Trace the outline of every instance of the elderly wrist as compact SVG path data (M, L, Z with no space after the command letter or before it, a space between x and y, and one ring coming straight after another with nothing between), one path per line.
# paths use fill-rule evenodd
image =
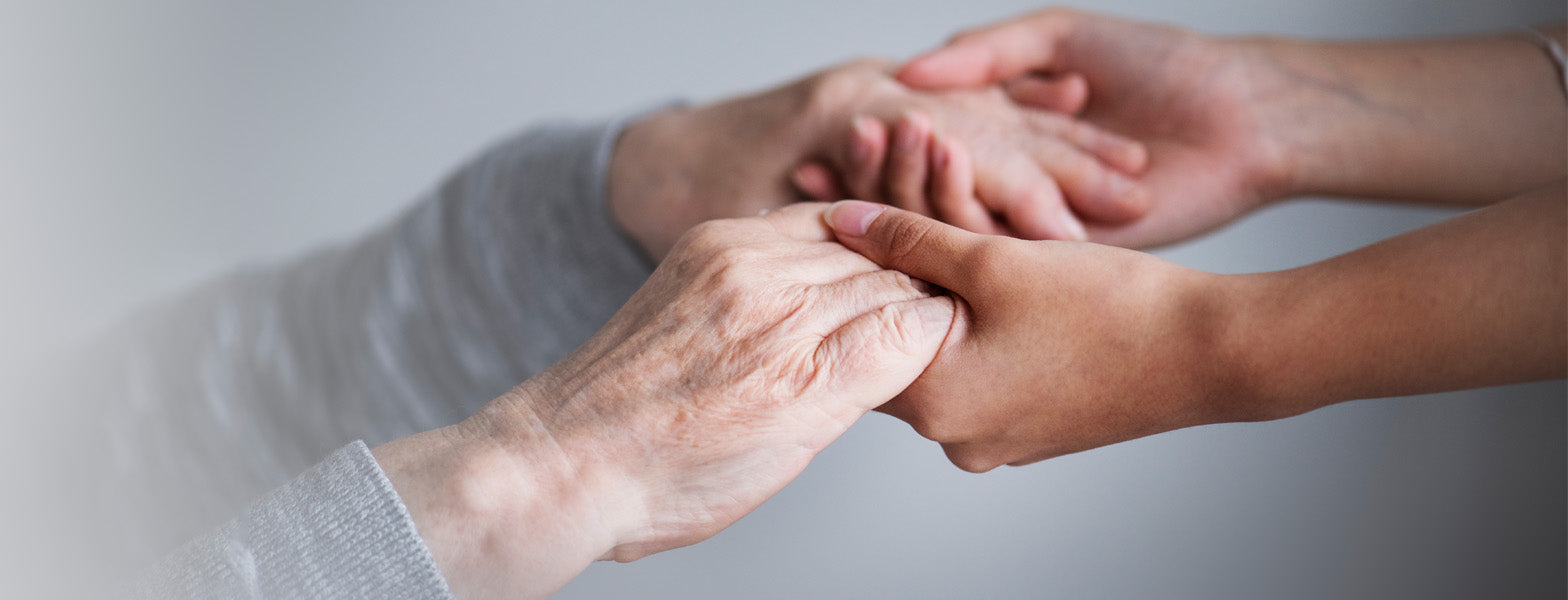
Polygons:
M619 481L585 458L588 454L558 443L543 430L499 424L496 407L502 399L461 424L396 440L373 451L408 509L417 529L453 590L461 597L543 597L557 590L593 561L608 557L617 542L615 528L600 511L602 500L623 494L613 486Z
M609 559L613 551L641 521L635 500L641 497L637 481L628 471L628 465L635 464L635 442L620 422L611 422L602 415L562 416L559 409L568 393L547 372L515 388L459 426L467 429L467 436L479 441L470 455L478 480L488 479L530 495L528 499L540 515L562 522L558 532L582 542L580 549L591 550L590 560Z

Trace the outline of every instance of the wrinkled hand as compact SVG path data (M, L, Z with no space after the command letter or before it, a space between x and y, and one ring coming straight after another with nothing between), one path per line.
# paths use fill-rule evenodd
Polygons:
M882 265L948 289L961 301L953 332L922 377L881 410L909 422L921 435L941 443L952 462L968 471L984 471L1003 464L1018 465L1169 430L1228 418L1219 401L1224 375L1208 344L1218 324L1201 291L1217 276L1180 267L1147 254L1097 244L1025 240L975 234L907 211L849 200L835 205L828 217L842 243Z
M1264 60L1244 44L1218 40L1172 27L1140 23L1062 9L1049 9L958 35L944 47L911 60L898 73L899 80L920 89L978 88L1004 83L1013 97L1023 103L1076 115L1091 124L1142 142L1148 150L1148 169L1136 179L1153 197L1146 214L1126 222L1106 221L1086 212L1091 240L1130 247L1148 247L1177 241L1212 229L1286 193L1290 178L1288 154L1273 133L1281 128L1272 120L1291 117L1264 109L1285 94L1287 83L1275 71L1259 67ZM908 163L895 155L889 164Z
M686 234L650 279L598 334L567 358L493 402L469 420L425 441L466 449L445 454L415 444L401 451L396 442L376 451L452 585L495 595L553 591L595 559L630 560L711 537L770 498L863 414L898 394L925 369L950 329L955 311L952 299L929 294L902 273L883 269L836 243L822 219L823 204L789 206L764 217L708 222ZM420 473L440 473L436 484L422 488ZM426 456L461 456L450 465ZM415 467L397 468L399 456L412 459Z
M797 167L805 162L820 164L819 172L850 172L852 164L880 162L886 145L880 124L917 111L929 130L941 131L944 141L964 145L981 160L970 179L948 185L969 204L950 203L968 208L976 195L987 203L977 216L989 222L990 212L1019 213L1015 228L1026 234L1071 238L1075 223L1032 216L1053 214L1036 208L1062 205L1059 187L1109 218L1139 214L1145 198L1116 171L1137 172L1144 154L1139 145L1051 113L1021 109L995 92L915 93L893 80L891 62L860 60L833 67L777 88L700 107L672 109L653 114L629 126L616 142L609 171L608 202L616 220L654 260L662 258L682 232L709 219L751 216L810 196L837 200L845 189L868 198L914 198L918 191L893 186L884 197L876 177L841 182L824 177L791 180ZM874 138L872 146L853 151L849 140ZM910 137L925 153L926 135ZM901 180L911 183L924 174Z

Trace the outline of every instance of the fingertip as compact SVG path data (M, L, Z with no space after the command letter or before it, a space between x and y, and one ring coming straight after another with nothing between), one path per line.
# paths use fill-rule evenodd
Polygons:
M824 219L835 232L841 235L851 237L861 237L865 235L873 221L888 208L884 205L857 200L844 200L833 203L824 214Z
M1026 206L1017 206L1007 212L1008 221L1020 238L1039 240L1087 241L1087 232L1084 225L1067 207L1058 194L1058 199L1033 202L1034 208Z
M1073 209L1093 220L1110 223L1120 223L1134 220L1146 214L1150 206L1150 196L1146 188L1138 182L1102 165L1096 164L1091 169L1088 175L1064 180L1064 186L1070 197L1069 201Z
M1087 105L1089 90L1087 82L1081 75L1074 73L1060 76L1027 75L1007 81L1004 89L1013 102L1047 111L1067 115L1075 115L1081 112Z
M1062 112L1074 115L1081 113L1087 106L1090 94L1090 88L1086 77L1080 73L1074 72L1062 76Z
M1063 210L1058 213L1060 226L1065 233L1061 239L1069 241L1087 241L1088 235L1084 225L1069 210Z
M819 162L814 161L797 166L791 173L791 181L797 189L808 197L820 201L833 201L843 198L837 185L833 180L833 174L827 166Z
M1089 148L1094 155L1116 170L1129 175L1138 175L1146 169L1149 161L1148 148L1141 142L1123 137L1106 131L1100 138L1099 148Z
M1015 161L979 181L981 198L1006 218L1006 225L1016 237L1033 240L1056 240L1079 241L1086 239L1087 235L1083 225L1070 212L1062 189L1051 175L1041 171L1035 163Z
M1129 175L1137 175L1146 168L1150 159L1148 147L1142 142L1082 121L1071 121L1065 129L1065 137L1077 146L1112 168Z
M1127 173L1132 174L1138 174L1144 171L1148 167L1149 161L1149 155L1147 147L1142 142L1130 141L1123 158L1123 165Z

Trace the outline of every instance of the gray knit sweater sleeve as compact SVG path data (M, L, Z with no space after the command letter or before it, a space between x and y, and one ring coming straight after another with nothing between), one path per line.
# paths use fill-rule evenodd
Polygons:
M81 546L103 556L102 576L122 579L183 546L142 584L151 596L241 597L258 590L263 597L443 597L444 587L396 496L364 447L459 421L487 402L563 357L597 330L645 280L652 266L609 217L604 193L610 153L624 120L586 124L556 124L531 128L482 152L392 221L349 243L313 252L283 264L242 269L139 313L72 363L73 390L46 415L72 430L60 449L70 502L57 509L81 523ZM286 483L339 447L326 462ZM253 504L266 490L285 486ZM383 584L405 591L384 594Z
M288 484L268 494L213 534L188 544L145 575L136 589L136 597L148 600L191 598L354 598L395 600L451 598L451 593L425 546L421 542L406 510L363 442L356 442L341 449Z

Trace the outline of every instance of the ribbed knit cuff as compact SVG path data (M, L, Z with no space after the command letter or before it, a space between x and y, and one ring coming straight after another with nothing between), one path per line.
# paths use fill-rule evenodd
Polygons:
M230 522L211 535L188 544L141 579L134 592L137 598L308 598L451 599L451 592L393 487L363 442L357 441L342 448L292 481L253 504L242 517Z

